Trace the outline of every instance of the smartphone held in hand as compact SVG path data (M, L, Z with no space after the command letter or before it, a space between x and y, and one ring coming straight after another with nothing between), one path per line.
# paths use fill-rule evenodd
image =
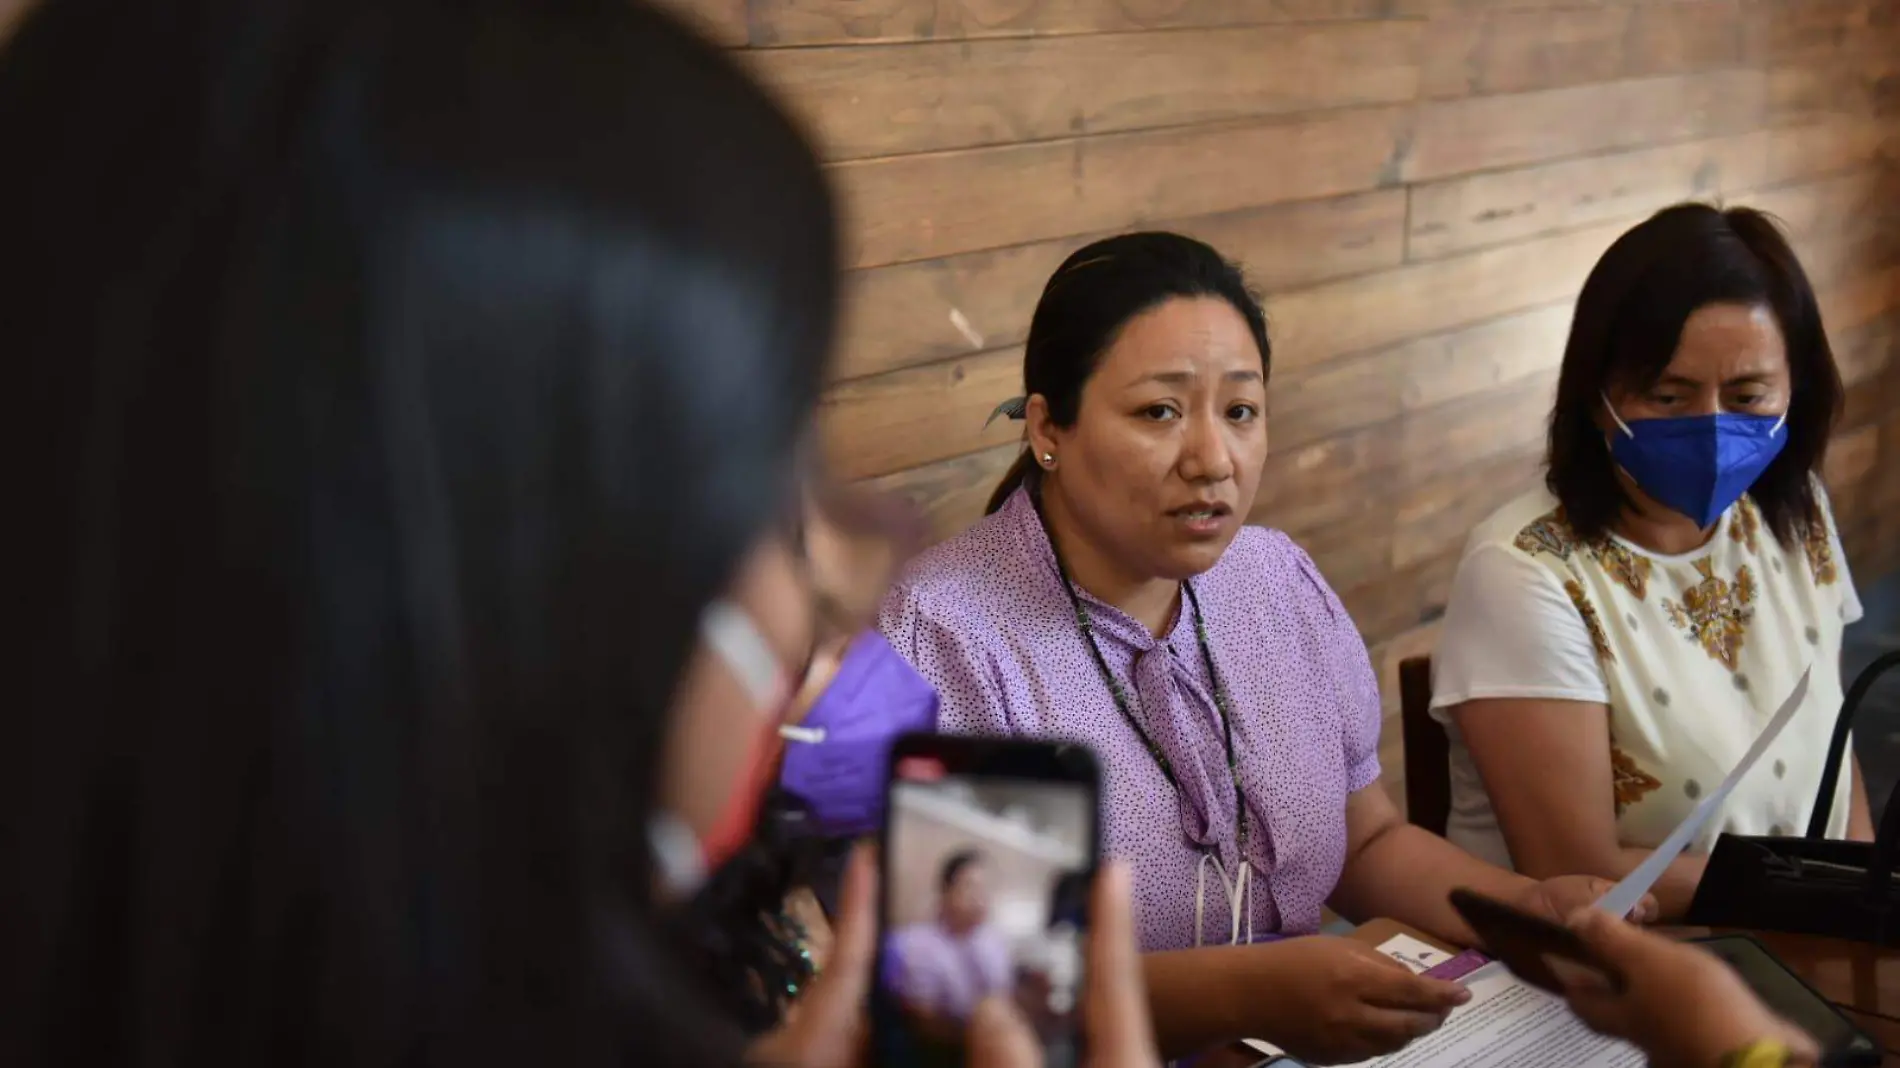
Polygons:
M917 734L900 738L891 752L883 837L879 945L873 1004L873 1043L878 1065L962 1064L967 1024L977 1005L990 998L1006 998L1035 1034L1049 1068L1082 1063L1078 1024L1091 883L1099 858L1099 774L1094 758L1085 748L1027 741Z
M1521 979L1547 992L1562 994L1563 988L1551 971L1549 960L1553 958L1598 972L1614 990L1624 987L1624 977L1614 965L1601 959L1576 933L1562 925L1469 890L1455 888L1450 895L1450 903L1484 943L1489 955L1502 962Z

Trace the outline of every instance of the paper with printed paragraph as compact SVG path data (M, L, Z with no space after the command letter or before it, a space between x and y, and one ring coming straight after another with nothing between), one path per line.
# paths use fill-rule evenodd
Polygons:
M1361 1062L1355 1068L1642 1068L1647 1059L1640 1049L1591 1031L1561 1000L1518 980L1502 963L1490 963L1472 974L1463 984L1473 993L1473 1000L1453 1011L1442 1028L1394 1054Z
M1473 1001L1453 1011L1442 1028L1394 1054L1368 1060L1347 1068L1641 1068L1646 1062L1641 1050L1595 1034L1558 999L1516 979L1501 963L1491 962L1480 967L1462 980L1473 993ZM1441 967L1456 957L1403 933L1380 944L1376 949L1416 972ZM1266 1057L1285 1054L1280 1048L1261 1040L1246 1040L1244 1045Z
M1773 743L1801 705L1807 692L1812 665L1804 669L1793 690L1740 761L1716 790L1703 798L1689 814L1645 860L1599 900L1595 907L1619 917L1627 916L1721 806L1739 782Z

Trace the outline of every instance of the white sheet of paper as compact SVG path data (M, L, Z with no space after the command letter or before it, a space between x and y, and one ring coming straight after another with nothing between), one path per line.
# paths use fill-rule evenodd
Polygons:
M1453 1012L1443 1027L1395 1054L1362 1062L1356 1068L1643 1068L1646 1056L1636 1048L1593 1032L1560 1000L1520 981L1496 961L1474 972L1464 983L1473 993L1473 1000Z
M1807 692L1812 666L1803 671L1794 688L1749 749L1716 790L1704 797L1651 855L1600 899L1595 907L1619 917L1627 916L1725 801L1734 788L1775 740L1800 706Z
M1643 1068L1647 1061L1641 1050L1594 1033L1558 999L1516 979L1501 962L1492 962L1463 980L1474 1000L1453 1011L1443 1027L1394 1054L1357 1063L1346 1068ZM1245 1045L1267 1057L1284 1051L1261 1040L1246 1040Z

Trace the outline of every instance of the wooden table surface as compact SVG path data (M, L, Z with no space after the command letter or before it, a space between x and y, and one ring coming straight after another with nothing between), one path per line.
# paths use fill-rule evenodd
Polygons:
M1812 936L1766 932L1716 931L1698 928L1680 928L1666 932L1680 938L1694 938L1717 934L1748 934L1765 944L1774 954L1829 1000L1851 1008L1845 1015L1888 1051L1882 1064L1900 1068L1900 1032L1900 947L1885 947ZM1244 1068L1260 1061L1260 1055L1238 1044L1231 1048L1214 1052L1195 1062L1195 1068ZM1361 928L1373 942L1382 941L1392 933L1387 924L1376 921Z

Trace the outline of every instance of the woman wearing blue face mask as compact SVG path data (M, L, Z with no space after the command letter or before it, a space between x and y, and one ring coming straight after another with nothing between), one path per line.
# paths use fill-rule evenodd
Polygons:
M1547 486L1506 506L1475 531L1459 570L1434 658L1434 714L1452 727L1454 790L1449 835L1472 852L1536 876L1579 871L1616 879L1631 870L1732 769L1810 664L1811 685L1795 718L1655 889L1666 918L1686 911L1718 834L1792 834L1809 822L1840 691L1841 630L1862 613L1818 475L1842 388L1811 287L1781 232L1758 211L1685 204L1664 210L1620 237L1592 270L1578 301L1551 419ZM1872 838L1866 797L1857 767L1834 797L1831 835Z

